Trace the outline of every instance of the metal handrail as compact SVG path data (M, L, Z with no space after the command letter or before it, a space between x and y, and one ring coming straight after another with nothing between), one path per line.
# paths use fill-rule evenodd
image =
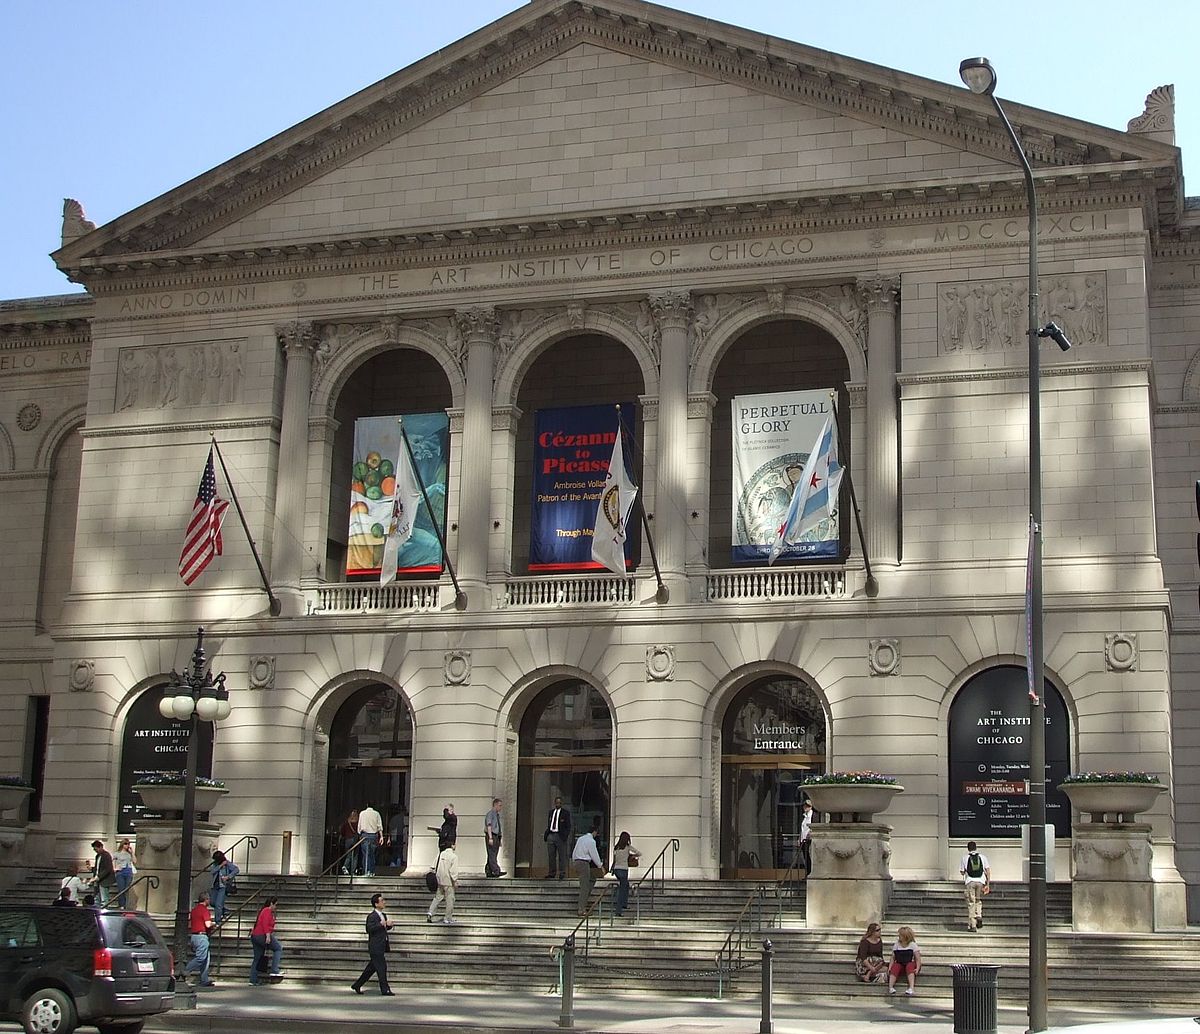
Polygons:
M715 956L718 983L717 998L721 999L726 984L730 981L733 973L747 967L745 960L746 949L770 923L763 921L766 909L763 903L766 897L764 885L759 884L749 897L735 920L725 941Z
M323 878L332 874L334 879L333 888L333 901L337 903L340 886L340 874L339 866L343 864L348 857L355 855L368 836L375 836L379 834L367 834L361 836L351 847L346 850L321 872L307 879L306 884L313 894L312 918L317 918L320 906L320 882ZM348 877L352 888L354 876L352 872Z
M246 859L246 866L244 870L239 869L239 874L243 873L248 874L249 870L250 851L256 849L258 845L257 835L245 834L232 844L229 849L222 852L227 858L232 860L236 849L242 842L247 842ZM196 878L207 871L211 870L212 863L211 861L192 873L190 879L194 882Z
M777 879L774 884L774 890L778 908L778 917L777 926L782 926L783 912L783 902L785 897L796 898L798 891L799 885L807 880L808 872L805 868L803 878L798 874L802 868L803 854L798 849L794 855L791 863L782 876Z
M640 921L642 900L641 891L643 885L647 885L649 898L648 911L654 910L656 892L665 890L667 853L670 849L670 878L674 880L674 865L675 857L681 846L678 838L672 838L664 846L654 860L631 886L631 891L634 904L634 922Z
M126 905L128 905L128 896L132 890L141 883L147 883L150 890L158 889L160 881L158 876L151 874L146 874L136 878L123 892L115 892L110 900L126 895Z
M210 946L211 966L214 971L219 972L225 933L233 926L235 933L235 943L241 941L242 917L246 909L269 892L283 885L285 880L283 874L271 878L233 909L229 910L229 914L225 921L216 925L209 935ZM252 913L257 918L259 909Z

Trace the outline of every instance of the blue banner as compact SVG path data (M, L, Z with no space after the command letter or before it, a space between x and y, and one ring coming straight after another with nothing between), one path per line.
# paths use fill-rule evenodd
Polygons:
M591 558L593 529L617 431L617 411L614 404L538 410L535 417L534 462L532 484L530 571L593 571L605 569ZM636 418L636 405L622 402L620 412L628 446ZM638 556L638 537L632 527L625 543L627 563Z

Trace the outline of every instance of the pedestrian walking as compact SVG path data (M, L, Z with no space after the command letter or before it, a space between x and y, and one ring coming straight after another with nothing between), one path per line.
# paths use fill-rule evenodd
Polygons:
M813 806L811 800L806 799L803 803L803 810L800 829L800 846L802 861L806 874L811 874L812 870L811 849L811 843L812 837L811 826L813 814Z
M116 876L116 884L117 906L122 909L128 906L128 891L136 875L136 860L130 839L124 839L119 842L118 848L112 855Z
M282 945L274 933L275 929L278 901L277 897L267 897L258 915L250 937L253 948L253 958L249 976L249 983L253 985L259 984L259 965L269 948L273 952L269 973L272 978L280 978L284 975L281 968L282 952Z
M440 853L434 870L437 883L437 890L426 914L427 922L434 923L438 905L445 901L443 925L457 925L454 915L456 892L458 884L458 859L455 849L455 841L451 840Z
M502 825L501 820L502 800L497 797L492 799L492 807L485 817L484 827L487 858L485 869L485 875L489 878L499 878L506 875L506 871L501 869L498 860L498 856L502 840Z
M443 822L440 827L434 828L438 835L438 847L439 853L449 845L456 843L458 818L452 803L448 803L443 810Z
M406 869L406 845L407 819L405 810L402 804L396 804L388 824L389 865L393 868Z
M342 848L342 864L341 873L353 876L357 870L357 856L359 852L356 848L359 840L358 831L359 812L353 809L338 830Z
M369 961L358 979L349 986L357 994L361 994L363 987L373 975L377 975L381 996L394 996L388 982L387 953L390 949L389 931L393 928L393 922L389 920L385 912L386 900L382 893L377 893L371 896L372 911L367 915L365 926L368 942Z
M189 929L192 958L187 964L184 970L185 976L194 973L198 974L198 986L207 987L216 986L210 977L210 935L215 926L212 911L209 904L209 895L203 891L198 897L189 917Z
M990 892L990 864L986 856L979 852L977 844L974 840L967 843L967 851L960 863L960 874L964 880L964 892L967 905L967 926L971 933L983 927L982 906L982 898Z
M614 910L614 915L621 916L627 907L630 893L628 868L639 864L640 854L632 844L629 832L622 831L614 848L612 859L612 871L618 882L618 888Z
M555 798L554 805L549 811L544 839L547 845L548 867L547 879L564 879L568 869L568 851L571 829L571 814L569 809L563 806L561 796Z
M382 840L383 826L381 814L369 803L359 812L357 832L361 840L361 868L363 875L370 877L375 876L375 860L376 852Z
M218 925L226 921L230 914L224 903L232 885L236 887L235 878L240 872L239 867L222 852L216 849L212 852L210 865L211 881L210 899L215 921Z
M578 915L585 915L595 878L594 866L600 877L605 874L604 864L600 858L595 838L599 828L598 823L593 822L588 832L578 837L572 855L572 859L579 881Z
M116 886L116 875L112 855L105 849L103 840L94 840L91 845L95 853L92 871L97 895L102 908L106 908Z

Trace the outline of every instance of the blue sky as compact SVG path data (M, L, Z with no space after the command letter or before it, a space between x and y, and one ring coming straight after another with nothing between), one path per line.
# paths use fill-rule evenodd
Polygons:
M59 245L62 198L76 197L96 224L107 222L520 6L519 0L453 0L439 4L397 0L357 0L353 4L284 0L116 0L88 4L58 0L4 0L0 13L0 99L5 146L0 165L0 299L77 291L46 256ZM929 0L860 0L840 4L795 0L679 0L679 8L829 51L955 84L961 57L987 55L999 72L999 96L1117 129L1142 112L1145 95L1160 84L1175 83L1177 140L1187 171L1200 150L1200 69L1194 49L1200 26L1200 5L1192 0L1162 0L1146 7L1112 0L951 4ZM1200 179L1188 191L1200 195Z

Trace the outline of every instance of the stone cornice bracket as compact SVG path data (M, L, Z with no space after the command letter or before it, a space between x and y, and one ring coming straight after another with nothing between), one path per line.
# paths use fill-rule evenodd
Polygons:
M899 275L878 274L868 277L861 277L856 280L856 285L868 312L881 310L893 312L899 296L901 281Z
M786 310L787 297L788 291L786 286L780 285L773 285L766 289L767 308L773 315L783 315Z
M588 304L581 302L572 302L567 305L566 309L566 313L568 324L573 330L581 330L584 328L587 316Z
M278 342L286 355L290 360L293 354L299 354L307 350L309 357L314 355L321 340L316 324L311 321L295 321L282 325L277 325L275 329Z
M1127 125L1127 132L1144 134L1171 145L1175 145L1175 96L1173 83L1155 88L1147 95L1143 114L1129 121Z

